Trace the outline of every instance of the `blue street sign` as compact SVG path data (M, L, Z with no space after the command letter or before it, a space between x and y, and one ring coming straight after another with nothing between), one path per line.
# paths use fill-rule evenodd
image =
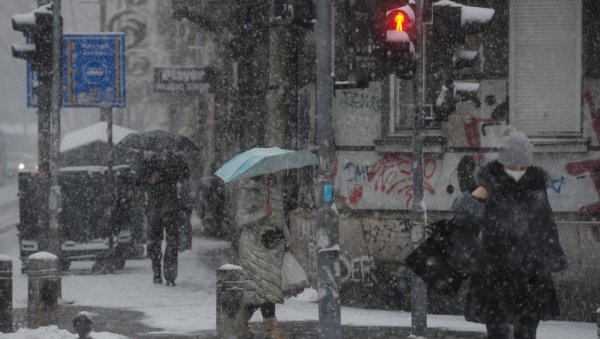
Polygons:
M63 92L63 107L101 107L106 104L110 107L125 107L126 102L125 79L125 33L93 33L91 34L63 34L63 43L62 82ZM38 101L33 89L37 82L37 75L28 68L27 101L28 107L37 107Z
M331 202L333 199L333 186L329 184L323 186L323 197L325 202Z

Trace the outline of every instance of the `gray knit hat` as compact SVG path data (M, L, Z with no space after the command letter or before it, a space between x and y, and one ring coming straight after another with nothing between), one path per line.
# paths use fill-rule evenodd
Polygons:
M523 133L510 126L506 126L502 132L502 136L498 146L499 153L498 162L503 165L526 166L530 166L533 161L533 146L526 135Z

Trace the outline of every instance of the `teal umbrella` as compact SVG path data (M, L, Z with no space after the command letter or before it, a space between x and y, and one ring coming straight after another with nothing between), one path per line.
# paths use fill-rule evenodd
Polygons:
M254 148L245 152L238 154L228 161L217 170L215 174L226 183L233 181L277 172L283 170L299 168L306 166L319 164L318 158L308 150L302 150L298 151L281 149L277 147L269 148Z

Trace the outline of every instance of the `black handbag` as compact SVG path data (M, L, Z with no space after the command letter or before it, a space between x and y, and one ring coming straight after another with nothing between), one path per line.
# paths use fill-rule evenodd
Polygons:
M261 237L261 241L264 247L268 249L271 249L277 246L285 241L285 237L284 232L280 229L276 228L278 229L271 229L266 231L262 233Z
M430 289L447 294L452 294L457 292L465 280L473 273L479 269L484 252L478 239L476 227L467 223L459 224L455 219L438 221L429 226L432 228L432 234L412 252L405 260L406 265L427 284Z

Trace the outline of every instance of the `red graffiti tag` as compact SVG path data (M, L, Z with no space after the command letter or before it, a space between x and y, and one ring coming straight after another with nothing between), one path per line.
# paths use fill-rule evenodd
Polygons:
M361 185L354 187L348 199L351 204L356 206L360 201L362 197L363 193L363 186Z
M470 147L481 148L481 139L479 129L479 123L489 123L496 124L505 121L501 119L485 118L472 118L469 122L464 123L463 127L465 135L467 142ZM482 164L484 161L484 155L481 153L476 153L472 155L477 164Z
M594 185L594 187L600 198L600 179L597 173L600 169L600 160L587 160L584 161L568 163L565 168L567 174L575 176L584 174L585 173L590 173L590 177ZM586 206L581 207L579 211L582 213L591 214L596 214L600 213L600 201L598 201L593 203Z
M588 111L589 112L592 123L592 125L598 141L600 142L600 117L597 117L595 104L592 96L590 92L586 91L583 95L583 100Z
M388 194L404 194L407 199L406 204L407 209L411 204L413 196L413 191L415 186L413 180L413 169L412 158L407 157L397 154L383 156L376 164L371 167L371 170L368 174L368 180L373 186L374 190ZM428 157L423 160L423 176L425 180L423 184L423 189L431 194L435 194L435 189L428 183L426 179L430 179L434 174L437 166L435 160ZM355 203L351 200L350 202L355 205L360 201L360 198L354 199ZM356 187L353 192L353 196L358 197L358 193ZM362 196L362 186L359 194Z

